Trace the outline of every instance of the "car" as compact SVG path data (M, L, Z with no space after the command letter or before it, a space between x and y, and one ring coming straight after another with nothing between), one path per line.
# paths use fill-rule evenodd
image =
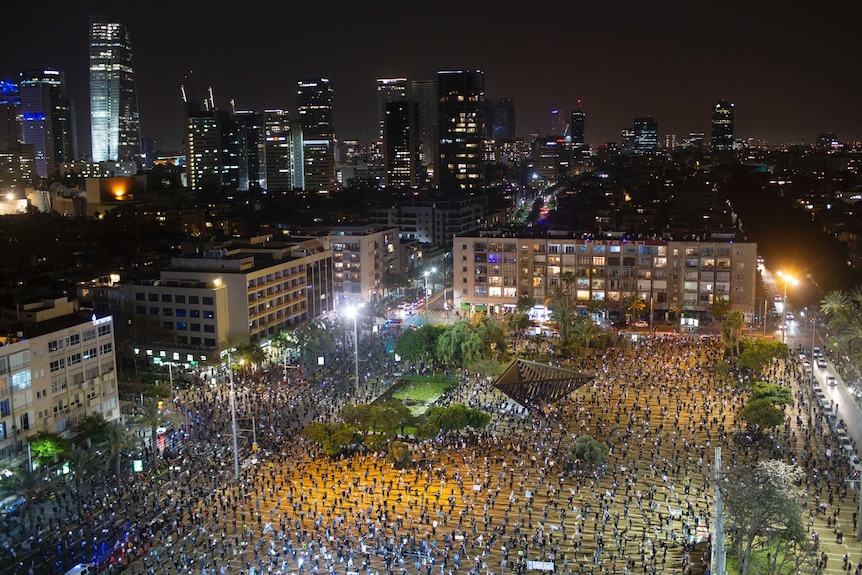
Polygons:
M826 376L826 383L833 386L837 385L837 380L836 376L830 374Z
M168 432L172 430L173 428L173 424L169 422L166 421L159 425L156 430L158 435L159 434L163 434Z
M813 347L812 352L813 357L817 358L822 356L822 352L821 348L817 347Z
M649 325L647 321L642 320L638 320L633 323L634 328L635 327L640 328L647 328Z
M96 566L92 563L79 563L67 571L66 571L65 575L96 575Z
M774 302L779 303L783 301L783 300L782 296L778 295L774 296Z
M821 368L826 368L827 366L827 362L825 358L821 356L817 358L816 362L818 367Z

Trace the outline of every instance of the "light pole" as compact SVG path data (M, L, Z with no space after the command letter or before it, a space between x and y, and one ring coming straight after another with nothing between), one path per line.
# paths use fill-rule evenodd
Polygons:
M428 308L429 304L428 283L428 278L430 274L436 272L436 268L432 268L423 272L424 280L424 299L425 325L428 326ZM432 292L433 290L433 282L432 284Z
M784 295L783 299L784 307L784 314L783 323L784 327L782 331L782 343L786 343L787 321L787 314L789 311L789 307L787 304L787 288L789 283L795 286L798 284L798 280L794 277L779 270L778 275L784 282Z
M234 463L235 479L239 482L239 471L238 448L237 435L236 412L234 377L232 366L232 360L230 350L228 353L228 357L230 384L230 399L232 426L232 435L233 445Z
M358 307L350 306L346 311L348 317L352 317L354 330L354 353L355 383L356 399L358 402L359 396L359 372L358 349L358 332L357 325Z

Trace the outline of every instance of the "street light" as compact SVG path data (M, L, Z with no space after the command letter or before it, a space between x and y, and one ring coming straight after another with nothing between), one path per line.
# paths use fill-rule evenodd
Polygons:
M786 343L787 321L787 314L789 311L789 307L787 304L787 288L788 284L792 284L794 287L798 284L798 280L794 277L781 271L778 271L778 275L784 282L784 295L783 299L784 305L784 316L783 320L784 328L782 331L782 343Z
M354 306L347 307L346 316L353 319L354 335L355 380L356 398L358 402L359 390L359 372L358 349L358 334L357 325L358 307Z
M423 273L424 279L424 291L425 323L426 327L428 324L428 308L429 304L428 283L428 278L431 273L436 273L436 267L429 269ZM433 290L433 282L432 284L432 292Z
M234 377L232 366L232 360L230 351L228 351L228 359L230 382L230 400L232 424L232 435L233 443L234 463L235 479L239 482L239 471L238 448L237 435L236 412Z

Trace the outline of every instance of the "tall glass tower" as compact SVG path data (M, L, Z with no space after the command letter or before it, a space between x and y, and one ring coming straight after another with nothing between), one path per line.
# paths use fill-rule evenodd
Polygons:
M734 104L723 99L714 104L712 115L711 129L711 146L714 151L729 151L733 149L734 131Z
M333 115L333 89L328 78L313 78L298 81L297 104L299 119L302 125L305 186L305 190L320 193L328 193L335 188L335 176Z
M20 72L20 97L22 116L22 134L24 143L32 145L35 153L35 165L37 174L43 178L55 175L60 164L74 159L74 140L71 102L66 93L65 82L63 73L55 70L33 69Z
M94 162L112 161L123 162L134 162L135 166L141 165L140 125L134 75L130 35L124 24L109 21L101 16L92 16L90 24L90 93L92 158Z

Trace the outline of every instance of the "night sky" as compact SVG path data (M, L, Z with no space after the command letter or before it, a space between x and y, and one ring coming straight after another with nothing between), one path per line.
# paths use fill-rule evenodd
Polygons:
M89 151L88 50L88 14L96 9L129 26L132 36L143 138L155 138L159 149L180 149L184 122L180 84L199 102L211 84L218 108L227 109L232 98L238 109L284 108L295 114L296 81L303 77L329 77L335 90L334 125L338 139L371 139L376 129L376 78L432 79L441 69L480 69L485 72L487 97L514 99L518 136L550 132L554 108L568 113L581 98L586 115L586 139L593 145L619 140L620 130L631 126L634 116L653 115L661 136L674 133L681 140L691 131L709 132L711 105L721 97L735 103L736 135L772 141L814 141L819 133L833 130L842 141L862 140L862 45L858 40L862 3L845 0L830 4L776 2L772 0L723 1L489 2L463 0L455 2L289 1L200 2L155 0L135 2L21 2L5 3L0 41L0 78L17 78L18 71L31 67L61 69L77 106L79 146Z

